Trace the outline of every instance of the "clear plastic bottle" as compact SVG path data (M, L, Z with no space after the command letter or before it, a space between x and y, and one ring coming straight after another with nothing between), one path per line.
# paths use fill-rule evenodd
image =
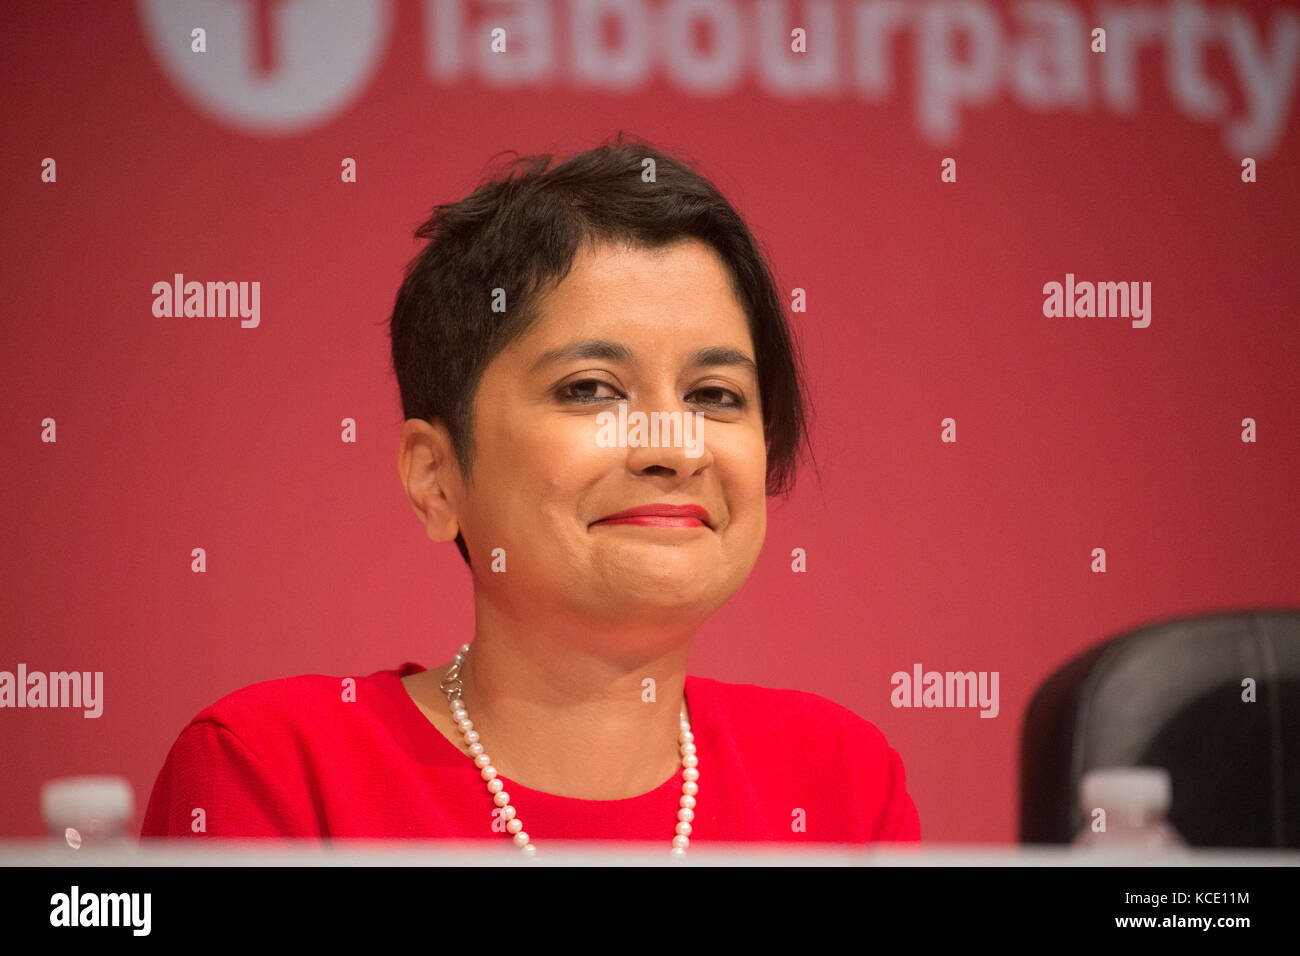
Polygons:
M1171 801L1171 780L1169 772L1159 767L1123 767L1091 770L1085 773L1080 785L1081 802L1086 823L1071 845L1078 848L1150 849L1185 849L1188 845L1166 820ZM1104 810L1104 831L1094 830L1097 809Z
M41 808L47 830L56 843L69 850L112 848L134 845L134 841L128 831L134 815L134 795L128 780L115 776L80 776L54 779L45 782L41 789Z

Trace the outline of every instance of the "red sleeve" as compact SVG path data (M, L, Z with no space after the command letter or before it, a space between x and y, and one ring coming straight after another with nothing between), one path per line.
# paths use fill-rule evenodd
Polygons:
M294 798L285 787L278 785L260 758L223 724L205 718L190 723L175 742L153 787L140 837L207 837L238 838L269 837L320 837L320 830L308 799Z
M861 841L867 843L916 843L920 841L919 813L906 787L906 776L902 759L878 727L846 708L835 705L843 729L841 759L848 791L851 795L856 814L862 815Z
M888 776L886 802L872 837L873 842L920 842L919 813L906 788L906 777L901 757L893 748L886 745Z

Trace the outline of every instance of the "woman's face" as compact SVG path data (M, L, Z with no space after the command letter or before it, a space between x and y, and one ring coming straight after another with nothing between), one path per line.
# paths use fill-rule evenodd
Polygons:
M456 486L452 503L471 553L477 588L488 588L495 599L616 620L646 614L681 620L710 615L738 589L752 568L764 539L766 458L754 349L743 308L733 292L725 265L710 245L687 239L656 251L607 245L582 248L566 278L540 300L539 321L488 366L478 388L473 415L475 443L471 484ZM632 447L637 412L678 413L691 430L675 432L677 447ZM668 523L601 523L608 515L652 504L698 505L708 513L708 524L690 518ZM620 447L617 421L620 401L627 404L629 441ZM491 571L496 547L505 551L506 573ZM602 429L601 412L611 412L615 422Z

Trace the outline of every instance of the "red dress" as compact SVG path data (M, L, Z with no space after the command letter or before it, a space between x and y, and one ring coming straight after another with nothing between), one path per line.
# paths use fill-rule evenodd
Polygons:
M355 701L344 701L342 678L312 675L262 682L236 691L200 712L178 736L154 785L140 836L475 839L511 842L508 834L493 830L493 800L470 756L433 727L398 679L426 668L409 663L356 679ZM819 843L837 842L920 841L918 812L906 789L902 759L876 727L841 705L811 693L721 682L688 675L684 680L700 771L691 847L724 841ZM671 847L683 783L681 769L651 792L621 800L587 800L551 795L500 777L531 839L541 846L554 839L647 841ZM191 822L202 819L205 830L196 833Z

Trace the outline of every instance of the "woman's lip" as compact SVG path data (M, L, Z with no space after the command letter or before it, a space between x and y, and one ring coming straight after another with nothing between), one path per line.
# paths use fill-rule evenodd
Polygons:
M696 526L700 523L711 528L708 512L698 505L683 505L651 504L621 511L604 517L593 524L607 523L632 524L671 527L677 526L686 527Z
M635 525L651 527L678 527L691 528L708 527L700 518L690 516L641 515L607 519L596 522L592 525Z

